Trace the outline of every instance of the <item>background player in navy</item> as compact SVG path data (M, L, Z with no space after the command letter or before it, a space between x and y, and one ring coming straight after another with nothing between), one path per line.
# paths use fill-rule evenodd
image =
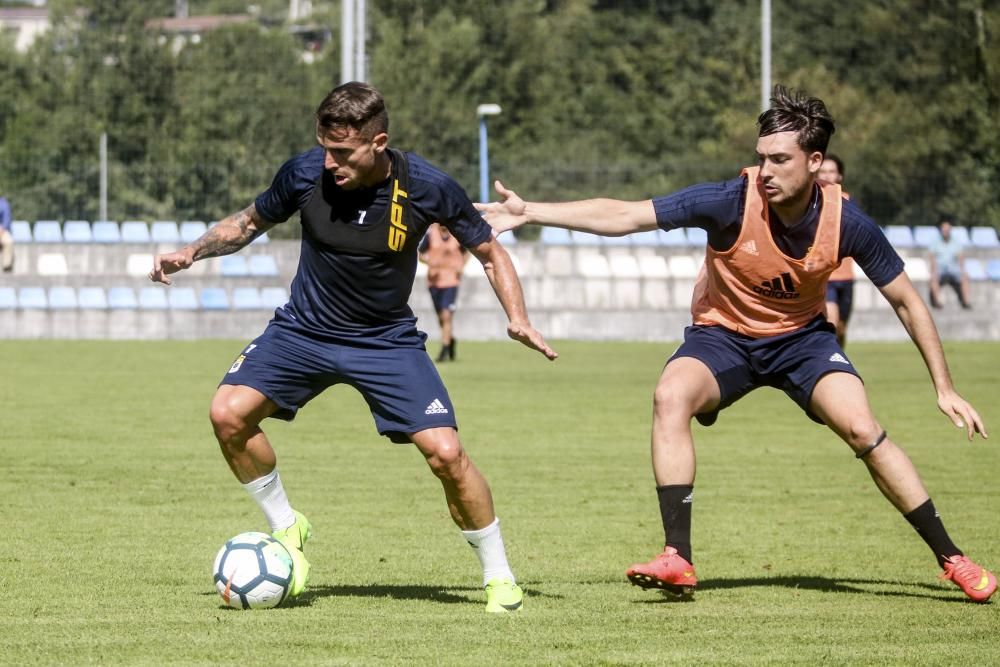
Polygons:
M528 322L519 281L508 256L458 184L418 156L388 148L388 115L380 92L363 83L350 82L332 90L316 111L318 147L294 157L281 167L271 185L250 207L224 220L186 248L155 257L150 279L169 284L168 275L191 266L194 261L236 252L271 227L299 211L303 230L300 260L287 305L277 309L265 332L251 343L233 363L213 398L210 415L218 442L231 470L261 507L276 537L288 546L295 562L292 595L297 595L305 586L309 565L301 551L312 530L307 518L291 508L277 471L275 452L259 425L267 416L290 420L301 407L332 384L347 383L359 390L369 405L379 432L396 442L414 442L443 486L450 514L481 560L488 611L503 612L521 608L522 594L509 567L488 484L466 454L458 438L453 404L424 346L425 340L407 303L414 282L418 242L431 222L440 221L479 259L509 319L508 335L554 360L556 354Z
M830 276L827 286L826 307L827 319L836 330L838 342L843 348L846 344L846 332L852 310L854 289L854 280L853 276L854 262L850 257L844 257L839 265ZM830 183L843 184L845 170L842 159L831 153L826 153L818 173L819 178ZM848 194L844 192L844 197L849 198Z
M626 575L637 585L687 593L697 582L691 556L690 527L695 465L691 418L710 426L718 412L758 386L781 388L812 417L836 431L864 462L881 492L910 522L933 551L944 573L973 600L986 601L996 589L996 577L970 560L951 541L910 459L887 435L873 415L861 379L845 355L824 315L826 280L839 258L853 257L884 295L922 354L937 393L938 407L972 439L975 432L987 437L980 416L954 389L933 319L903 269L903 264L876 225L855 204L842 198L839 185L816 182L834 124L822 101L776 87L771 108L759 117L758 166L743 169L745 176L721 183L698 184L674 194L638 202L599 199L553 204L525 202L497 181L501 202L477 205L498 233L530 222L611 236L696 225L708 231L705 269L691 305L695 323L685 331L685 341L668 362L655 390L651 456L667 546L652 561L631 566Z

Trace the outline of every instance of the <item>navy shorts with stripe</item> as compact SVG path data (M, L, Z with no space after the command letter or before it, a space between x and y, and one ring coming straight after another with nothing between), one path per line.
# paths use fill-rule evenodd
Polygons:
M846 323L850 318L852 310L853 300L854 280L845 280L843 281L830 281L827 283L826 302L837 303L840 320Z
M370 349L321 341L272 322L236 359L219 385L242 385L254 388L280 407L272 416L291 422L299 409L330 386L343 383L352 386L360 392L369 406L379 433L398 443L410 442L408 434L435 427L449 426L457 429L454 408L436 368L423 347L400 347L385 349Z
M820 378L831 372L846 372L861 378L837 341L834 329L823 316L819 316L802 328L795 331L770 337L754 338L733 332L720 326L690 326L685 329L684 341L671 358L692 357L706 364L717 380L721 396L719 405L713 412L695 415L699 422L707 426L715 423L719 411L729 406L754 389L765 386L781 389L817 423L824 422L808 408L812 393Z
M439 312L445 310L455 311L457 303L458 285L453 287L441 288L430 287L429 290L435 310Z

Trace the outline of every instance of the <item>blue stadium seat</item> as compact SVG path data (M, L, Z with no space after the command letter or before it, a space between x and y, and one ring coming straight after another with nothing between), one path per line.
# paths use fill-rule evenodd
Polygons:
M886 237L892 246L896 248L913 248L915 244L912 230L908 226L898 225L888 225L884 230Z
M11 233L15 243L31 243L33 240L30 223L28 221L20 220L13 220L11 228Z
M971 228L970 239L971 243L974 247L990 249L1000 247L1000 239L998 239L997 230L993 227L977 226Z
M100 287L80 287L78 295L78 306L82 309L102 310L108 308L108 300L104 289Z
M633 245L633 235L631 234L620 236L608 236L602 237L602 245L612 247L619 246L629 247Z
M983 281L988 280L988 277L986 265L983 261L977 258L967 258L964 263L964 267L969 280L974 281Z
M241 287L233 289L233 308L238 310L255 309L259 309L262 307L259 290L255 287Z
M179 230L180 238L181 243L190 243L196 240L207 231L207 227L205 223L201 221L185 221L181 223Z
M951 235L954 240L965 246L971 245L970 233L967 227L954 225L952 228Z
M927 248L940 239L940 232L938 228L934 226L922 225L914 228L913 233L913 242L916 247Z
M138 301L139 308L145 310L164 310L168 308L167 291L164 287L148 286L140 289Z
M573 245L573 239L569 230L563 228L553 227L542 227L539 241L543 243L551 245Z
M275 257L271 255L249 255L248 267L250 275L261 277L277 277L279 273Z
M63 233L65 242L70 243L91 243L93 240L91 226L88 221L78 220L70 220L65 222Z
M990 280L995 281L1000 281L1000 259L992 259L987 262L986 270Z
M232 255L226 255L221 257L220 274L227 277L244 277L250 275L249 267L245 256L237 254Z
M668 232L662 229L658 229L657 234L660 241L660 245L665 246L671 246L675 247L684 246L687 244L686 236L683 229L675 229Z
M134 309L138 308L138 304L134 290L130 287L120 286L108 288L108 307L114 310L123 309Z
M63 242L63 237L61 227L59 221L49 220L36 221L33 230L33 237L35 242L40 243L58 243Z
M707 231L699 227L691 227L685 228L685 232L687 243L687 245L694 247L705 247L707 244Z
M199 306L197 297L194 289L189 287L175 287L168 289L168 302L170 310L196 310Z
M207 287L201 289L199 300L202 309L207 310L228 310L230 306L228 297L224 288L212 287Z
M142 221L124 221L121 226L121 238L123 243L151 243L151 238L148 225Z
M176 221L155 221L151 223L150 234L151 239L154 243L171 244L178 244L180 241L180 234Z
M76 291L73 287L60 286L49 288L48 295L49 309L76 309L78 306L78 301Z
M289 297L287 291L284 287L265 287L261 289L261 304L263 308L272 309L283 307L288 301Z
M660 245L660 238L657 230L649 230L651 231L641 232L629 235L633 245L647 247L656 246Z
M599 235L586 232L572 231L571 234L573 244L579 246L598 246L602 245L603 239Z
M41 287L21 287L18 292L18 303L20 308L25 309L46 309L48 305L45 289Z
M114 221L95 221L92 226L92 234L94 242L101 243L121 243L121 235L118 223Z
M251 245L255 244L260 245L268 244L270 240L266 232L255 238Z
M3 286L5 287L0 287L0 309L13 309L17 307L17 301L16 290L12 287Z

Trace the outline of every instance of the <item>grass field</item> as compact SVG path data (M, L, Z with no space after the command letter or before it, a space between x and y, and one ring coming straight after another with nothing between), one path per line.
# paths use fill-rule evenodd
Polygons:
M484 613L477 561L448 518L439 485L414 450L379 439L361 397L344 387L332 389L304 409L295 423L266 422L292 502L310 517L318 533L308 552L314 568L310 588L297 603L273 611L243 612L224 609L209 577L217 547L236 532L267 528L262 515L228 472L212 436L206 413L216 383L244 342L2 342L1 349L0 501L6 531L0 546L0 664L427 664L440 665L523 664L815 664L984 665L1000 663L1000 604L971 605L953 584L936 581L937 567L922 541L881 496L847 448L775 390L760 390L727 411L712 429L695 428L700 462L694 509L694 559L702 582L694 602L675 602L628 585L622 573L631 562L649 559L663 543L648 457L651 392L671 345L557 343L562 358L552 364L512 343L462 343L460 362L443 367L467 448L492 485L512 564L528 596L523 614L497 617ZM926 372L913 346L858 344L848 350L867 381L876 415L913 458L957 543L976 560L1000 570L1000 451L993 440L971 444L937 410ZM947 351L959 388L1000 437L1000 344L948 344Z

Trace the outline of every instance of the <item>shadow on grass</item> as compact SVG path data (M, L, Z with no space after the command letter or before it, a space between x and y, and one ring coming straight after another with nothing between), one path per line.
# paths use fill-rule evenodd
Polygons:
M817 576L780 576L782 577L722 578L700 582L697 588L697 592L758 587L780 587L829 593L846 593L867 595L929 599L943 602L960 603L970 602L958 590L948 591L937 585L921 582L894 581L881 579L865 579L833 578ZM665 594L662 599L639 601L643 603L672 603L690 601L694 598L670 596ZM922 589L928 592L905 590L913 588ZM878 587L876 591L870 587Z
M465 587L422 585L356 584L310 586L299 597L286 602L283 607L309 606L317 599L332 597L347 597L390 598L400 600L421 600L449 604L465 604L482 605L485 601L481 588ZM529 598L561 598L562 596L544 593L530 587L524 587L525 596Z

